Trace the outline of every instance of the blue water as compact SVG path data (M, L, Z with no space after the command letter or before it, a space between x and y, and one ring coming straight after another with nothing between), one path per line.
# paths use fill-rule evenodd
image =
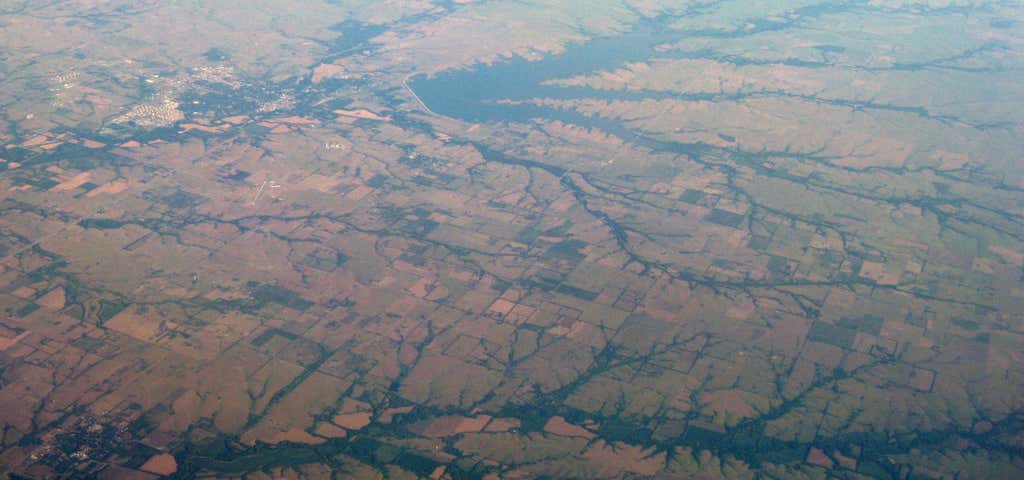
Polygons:
M547 118L582 120L578 115L533 105L512 105L495 103L500 100L524 101L535 98L561 99L586 98L619 99L639 95L618 91L605 91L588 88L544 85L545 81L618 68L629 62L647 60L657 53L655 47L680 37L679 33L664 29L651 22L623 35L597 38L586 43L571 45L564 53L548 56L538 61L530 61L518 58L505 62L461 70L448 71L432 77L420 76L413 78L409 85L429 108L438 114L471 122L519 122L540 116Z
M431 77L417 76L408 84L434 113L471 122L520 122L539 117L597 126L593 118L539 106L496 104L497 100L525 101L536 98L559 99L591 98L607 100L630 100L660 98L712 99L710 95L697 94L677 95L661 92L640 92L543 85L546 80L560 79L619 68L630 62L648 61L652 58L719 58L738 65L758 62L752 59L716 54L712 52L658 51L656 47L677 42L686 38L697 37L722 39L749 36L791 28L799 21L750 18L749 22L753 27L738 31L729 29L719 30L679 31L669 27L678 18L665 15L656 18L641 20L632 31L618 35L596 38L584 43L570 45L563 53L547 56L538 61L529 61L521 58L468 69L445 72ZM811 18L858 8L858 2L837 1L802 7L793 10L796 18ZM782 58L776 62L814 67L827 65L820 62ZM838 47L826 47L826 50L835 51Z

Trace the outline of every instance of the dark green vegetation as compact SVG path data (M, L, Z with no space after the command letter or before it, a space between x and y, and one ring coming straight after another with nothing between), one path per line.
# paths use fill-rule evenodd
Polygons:
M41 22L91 48L54 48L43 55L11 37L0 70L9 72L0 153L0 282L5 318L0 326L0 473L103 476L174 456L173 478L227 477L368 478L834 478L853 479L1018 478L1024 470L1024 369L1024 176L1020 170L1024 57L1019 5L1000 1L950 5L923 2L529 2L351 2L339 0L286 9L272 4L143 5L117 1L81 7L24 2L0 9L1 36Z

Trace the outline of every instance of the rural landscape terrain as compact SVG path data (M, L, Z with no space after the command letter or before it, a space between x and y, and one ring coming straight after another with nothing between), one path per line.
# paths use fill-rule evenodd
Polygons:
M1024 463L1024 4L1011 0L245 0L5 0L0 3L0 478L21 479L691 479L1022 479Z

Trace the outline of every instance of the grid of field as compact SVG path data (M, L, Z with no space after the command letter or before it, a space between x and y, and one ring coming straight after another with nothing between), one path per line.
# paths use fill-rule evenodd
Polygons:
M0 475L34 478L157 478L580 478L865 479L1024 478L1024 81L1024 7L1004 1L696 2L631 0L571 1L64 1L15 0L0 6Z

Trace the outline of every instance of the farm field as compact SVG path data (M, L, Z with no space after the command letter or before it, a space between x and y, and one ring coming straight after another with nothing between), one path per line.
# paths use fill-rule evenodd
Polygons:
M1024 81L1024 6L1010 1L786 1L538 0L68 1L10 0L0 10L0 478L23 479L287 478L895 479L1024 478Z

